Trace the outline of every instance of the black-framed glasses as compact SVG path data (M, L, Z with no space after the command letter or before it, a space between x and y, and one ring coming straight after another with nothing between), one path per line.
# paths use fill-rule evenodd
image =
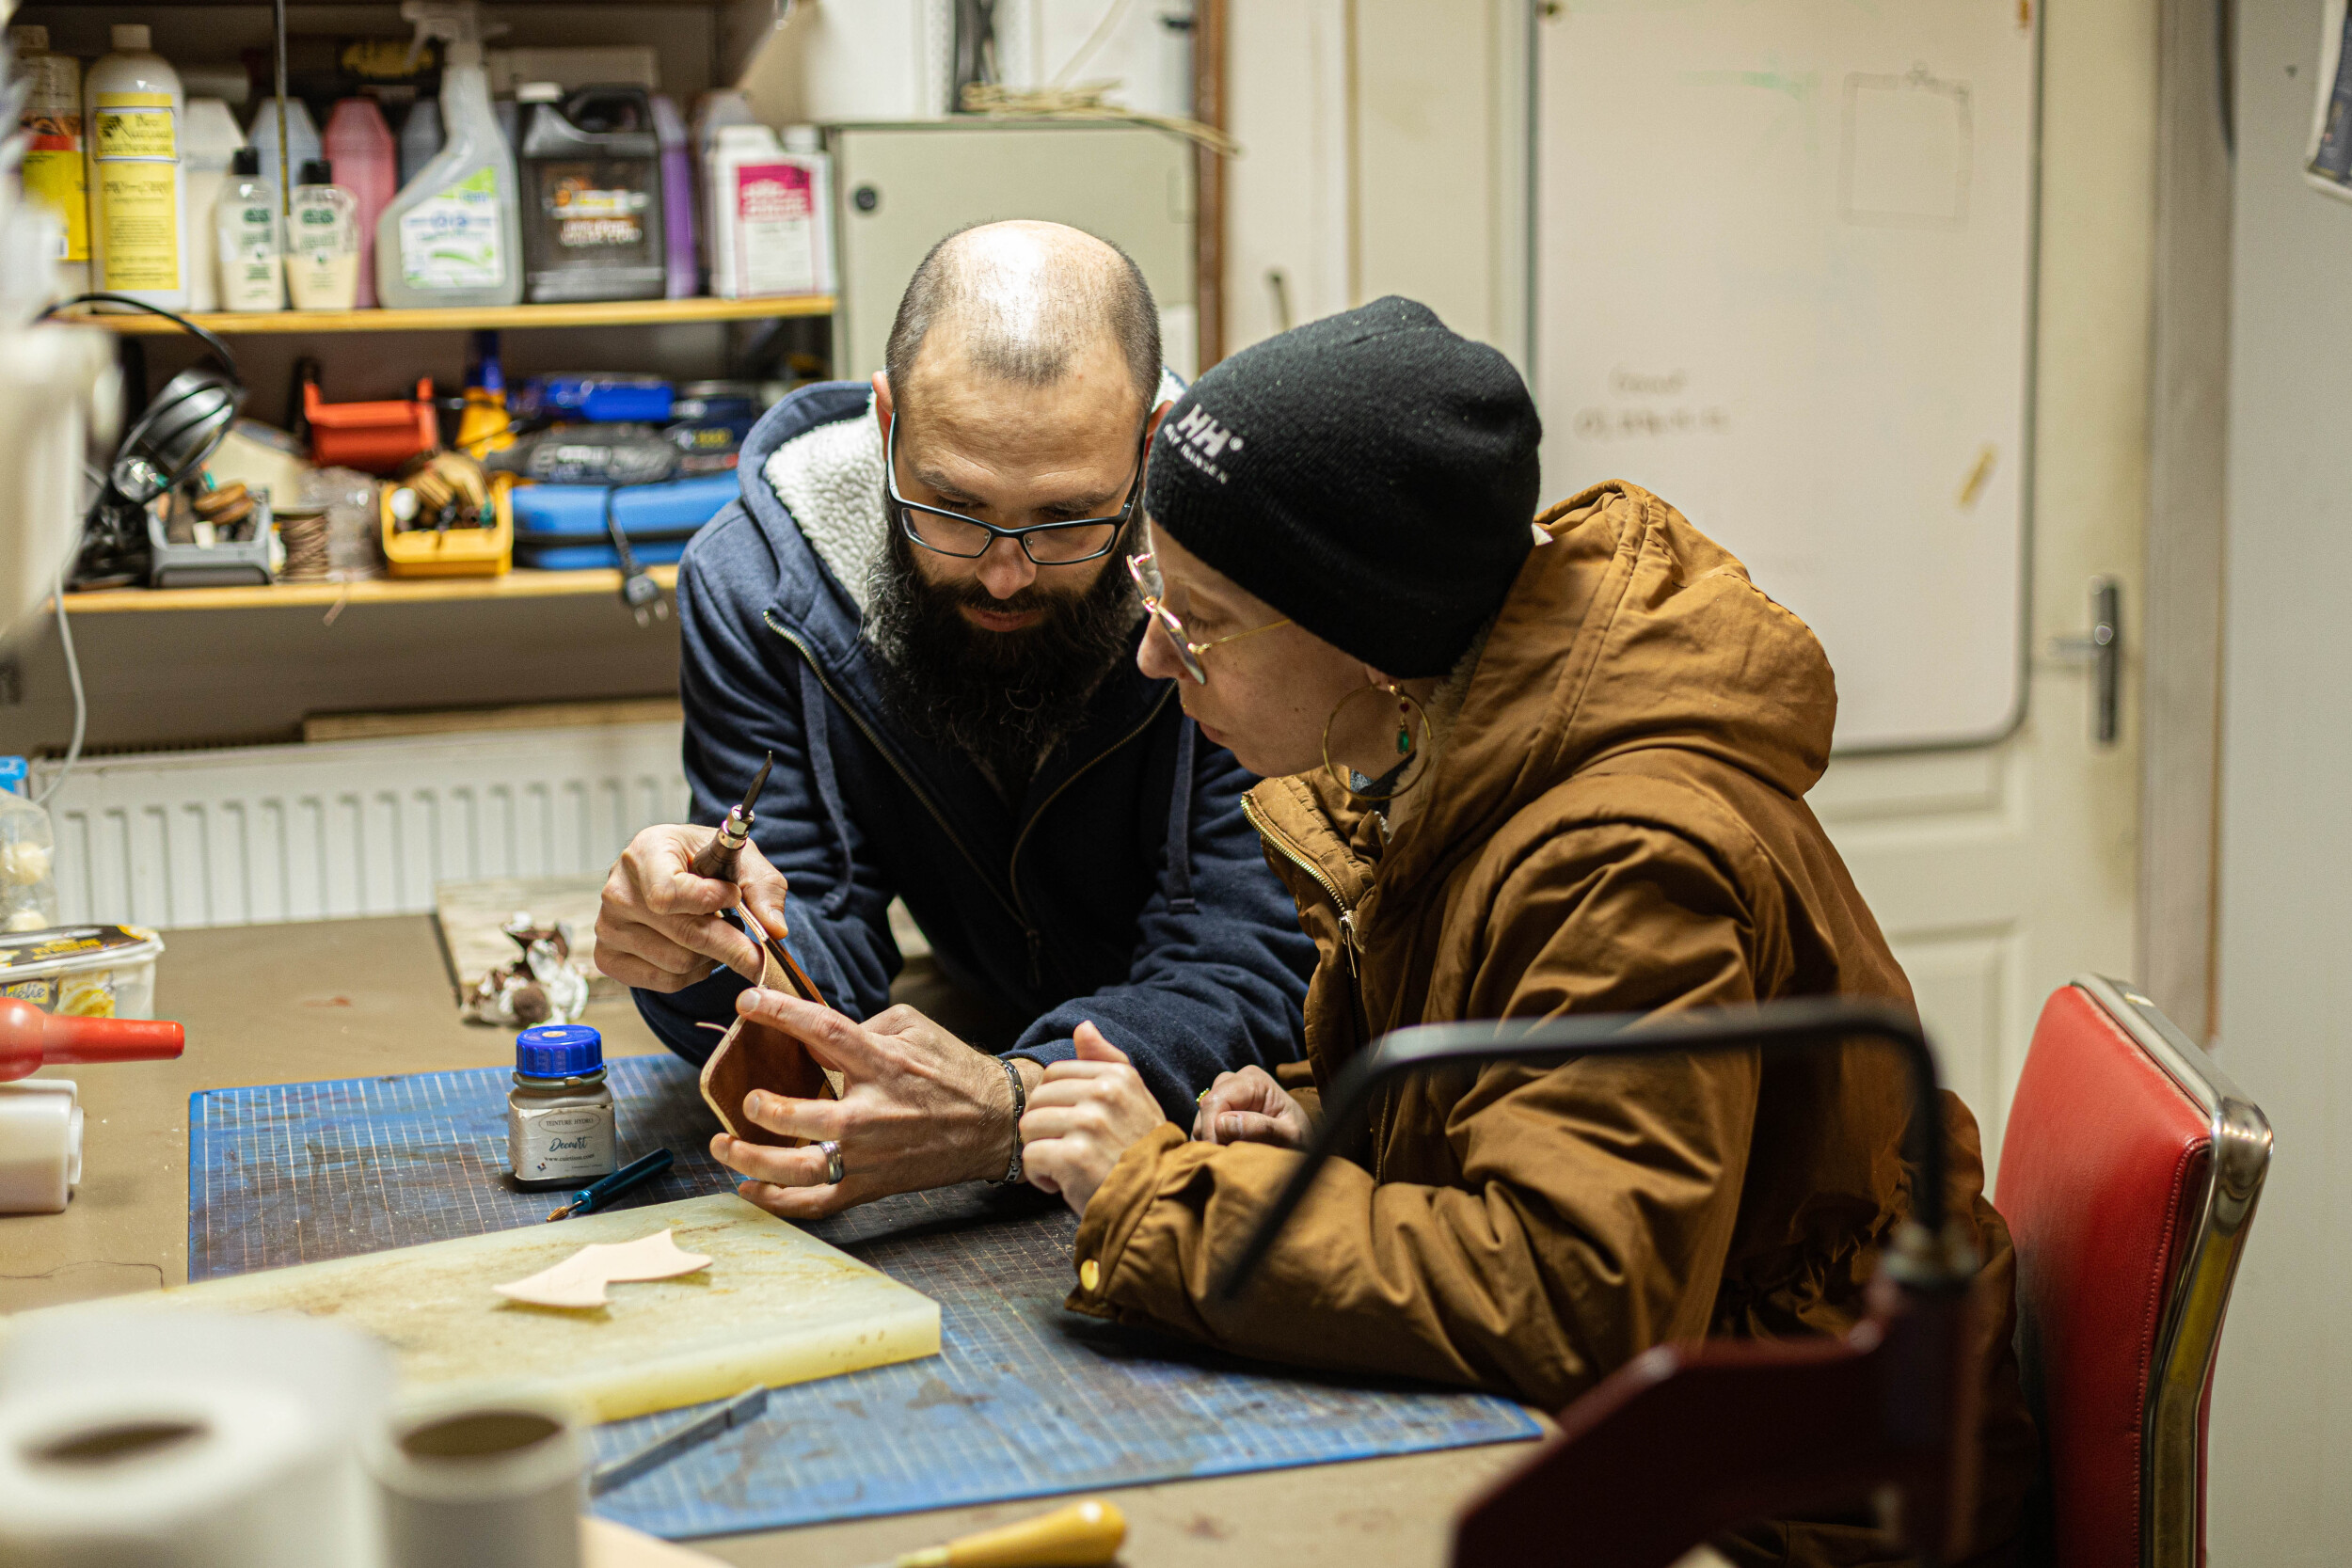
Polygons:
M893 417L885 445L886 488L890 501L898 510L900 528L910 541L939 553L969 561L983 556L998 538L1014 539L1033 564L1059 566L1083 562L1109 554L1131 519L1140 498L1140 481L1148 445L1148 429L1138 439L1136 462L1128 482L1126 502L1116 515L1006 530L965 514L909 501L899 492L896 479L895 444L897 419Z

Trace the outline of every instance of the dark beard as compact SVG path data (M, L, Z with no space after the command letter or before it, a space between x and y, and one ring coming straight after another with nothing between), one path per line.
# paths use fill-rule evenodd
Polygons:
M899 721L932 741L970 754L1007 800L1017 799L1044 756L1083 721L1088 704L1104 677L1130 654L1133 627L1141 611L1129 576L1109 559L1093 584L1077 594L1047 592L1033 584L1007 599L997 600L974 578L934 584L921 577L914 558L915 546L894 522L873 573L866 635L878 649L884 698ZM966 606L1003 612L1045 611L1043 620L1018 632L998 633L976 627L959 612Z

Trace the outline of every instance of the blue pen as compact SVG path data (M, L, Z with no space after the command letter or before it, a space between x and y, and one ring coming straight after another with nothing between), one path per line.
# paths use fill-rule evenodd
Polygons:
M596 1211L624 1194L669 1170L674 1163L673 1153L665 1148L647 1154L573 1195L569 1202L549 1213L546 1219L551 1222Z

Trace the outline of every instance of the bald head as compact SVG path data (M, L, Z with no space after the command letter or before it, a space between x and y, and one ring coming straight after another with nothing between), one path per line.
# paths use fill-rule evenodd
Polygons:
M894 400L902 414L923 353L952 355L959 370L1030 387L1050 387L1105 341L1125 365L1143 408L1154 405L1162 356L1157 313L1148 285L1134 262L1118 246L1065 225L1014 220L966 228L939 241L917 268L901 300L886 349L886 369Z

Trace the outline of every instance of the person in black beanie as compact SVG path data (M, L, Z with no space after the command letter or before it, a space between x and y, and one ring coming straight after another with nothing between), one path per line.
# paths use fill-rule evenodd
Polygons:
M1389 1029L1444 1021L1677 1009L1836 993L1912 1006L1909 983L1804 796L1825 767L1836 703L1831 669L1810 630L1757 590L1740 562L1653 494L1611 481L1535 515L1539 420L1503 356L1450 332L1423 306L1391 297L1254 345L1202 374L1157 432L1145 492L1150 538L1127 564L1155 626L1136 657L1260 782L1244 803L1321 955L1304 1006L1308 1073L1227 1072L1205 1087L1191 1128L1168 1122L1114 1039L1081 1022L1073 1058L1049 1067L1020 1124L1027 1178L1076 1210L1074 1309L1171 1329L1251 1356L1489 1387L1555 1410L1666 1338L1844 1335L1863 1320L1873 1261L1911 1211L1905 1085L1890 1056L1860 1048L1819 1055L1594 1059L1549 1069L1504 1061L1421 1079L1381 1101L1368 1148L1329 1164L1236 1300L1209 1289L1285 1180L1320 1112L1319 1086ZM2005 1224L1985 1199L1974 1120L1947 1092L1940 1132L1953 1151L1947 1196L1983 1260L1976 1355L1982 1381L1977 1552L2012 1540L2037 1452L2012 1349L2014 1256ZM1909 1554L1855 1508L1751 1525L1715 1544L1740 1563L1896 1564Z

